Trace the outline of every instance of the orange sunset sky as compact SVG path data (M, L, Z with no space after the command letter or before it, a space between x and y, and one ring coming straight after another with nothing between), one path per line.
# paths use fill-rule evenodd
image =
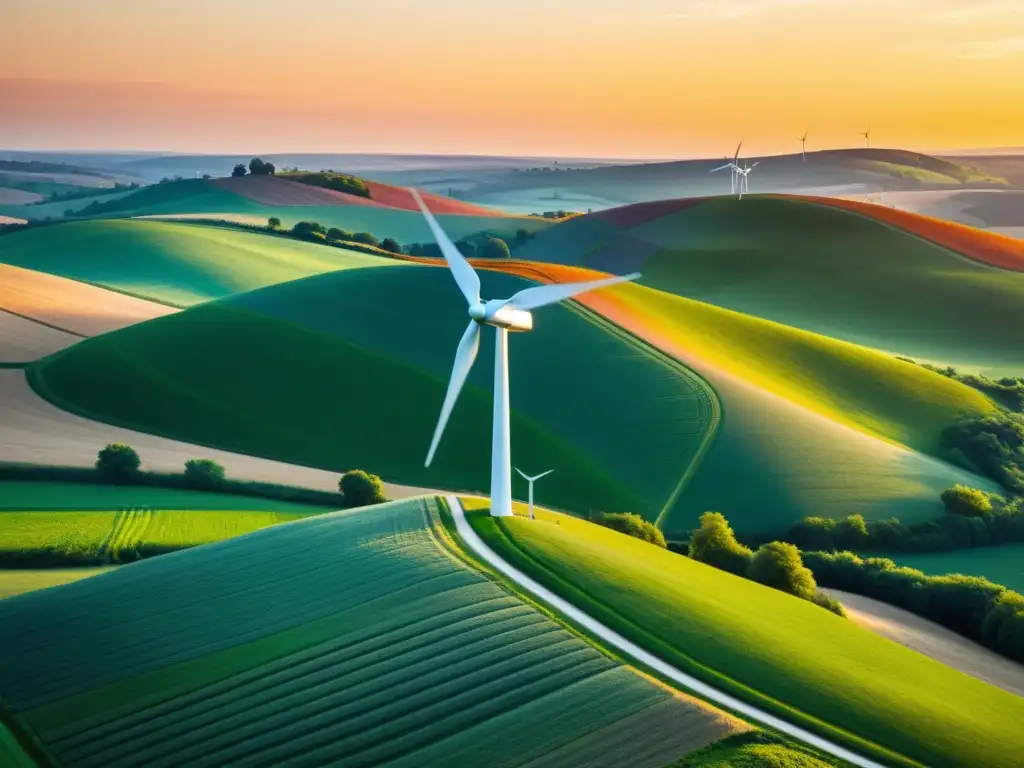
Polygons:
M751 154L796 151L796 136L809 129L808 149L859 145L857 132L872 127L872 144L930 150L1024 145L1024 0L364 0L0 0L0 149L128 149L191 152L391 152L548 155L634 158L724 155L742 135Z

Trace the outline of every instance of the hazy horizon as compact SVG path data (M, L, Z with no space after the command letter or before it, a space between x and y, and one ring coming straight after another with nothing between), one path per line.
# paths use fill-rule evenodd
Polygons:
M872 128L872 145L936 152L1019 145L1024 103L1008 98L1024 74L1024 22L1024 0L563 0L496 0L485 5L464 0L436 0L428 6L413 0L296 0L286 7L263 0L150 0L41 0L7 9L0 31L0 145L13 150L136 151L178 154L339 153L609 158L642 160L723 156L742 137L751 156L797 152L799 135L809 130L808 150L862 146L859 132Z

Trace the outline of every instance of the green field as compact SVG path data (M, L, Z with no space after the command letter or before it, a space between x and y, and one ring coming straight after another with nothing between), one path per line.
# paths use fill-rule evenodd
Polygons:
M205 445L337 471L359 466L388 480L420 486L482 491L487 489L490 441L493 336L485 332L480 356L431 469L422 465L446 386L454 350L466 323L465 308L447 270L412 265L401 269L348 270L289 283L210 304L80 343L68 354L47 358L32 374L39 391L61 405L93 417ZM545 499L556 507L638 512L654 518L669 500L703 444L713 416L712 393L689 372L633 340L610 334L568 307L550 307L538 313L535 333L514 336L510 348L513 460L527 470L558 467L544 487ZM486 295L510 295L527 283L519 278L489 272L483 276ZM637 450L635 438L643 434L644 451Z
M0 245L0 262L84 281L176 306L189 305L301 277L338 270L373 266L402 265L402 262L285 238L214 227L150 221L123 221L112 220L69 223L21 231L5 236Z
M469 514L472 525L499 554L587 612L679 668L798 723L891 763L914 761L933 766L1017 766L1024 742L1019 724L1024 714L1024 700L959 672L865 630L814 605L596 525L562 515L544 513L537 522L519 518L498 521L482 510Z
M973 548L945 552L923 553L896 553L881 555L891 558L901 566L911 567L930 575L942 575L956 573L983 577L994 583L1003 585L1017 592L1024 593L1024 543L1013 543L997 546Z
M575 264L618 272L640 270L644 285L897 354L1012 375L1024 368L1024 275L995 269L855 213L787 198L755 196L743 199L715 198L632 228L619 229L591 216L573 220L537 237L516 254L522 258Z
M676 695L608 657L467 565L442 545L432 501L414 500L363 510L334 513L167 557L153 559L56 589L11 598L0 603L0 647L19 663L0 665L0 694L63 765L168 767L203 762L283 765L301 757L305 764L387 765L570 765L545 758L567 752L597 756L589 765L611 768L625 754L637 768L660 768L736 729L719 714Z
M118 566L28 569L0 569L0 600L16 595L69 583L106 572ZM0 760L0 766L5 764Z
M290 512L301 514L320 514L325 508L312 505L242 495L138 486L121 486L79 483L22 481L0 481L0 510L67 510L71 511L104 510L137 507L188 510L228 510Z

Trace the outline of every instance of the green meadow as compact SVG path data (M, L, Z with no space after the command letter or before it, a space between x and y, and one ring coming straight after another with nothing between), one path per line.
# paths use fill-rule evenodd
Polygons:
M546 512L536 522L521 518L496 520L480 509L469 516L473 527L501 556L565 598L669 663L790 720L890 764L946 766L1016 766L1024 744L1018 724L1024 715L1024 700L894 643L810 603L582 520Z

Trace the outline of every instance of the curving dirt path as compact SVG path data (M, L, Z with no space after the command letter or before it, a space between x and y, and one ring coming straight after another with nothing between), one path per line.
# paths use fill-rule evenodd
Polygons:
M121 442L132 446L140 453L144 469L179 473L188 458L209 458L221 463L231 478L286 484L323 490L337 490L339 473L305 467L203 447L92 421L61 410L38 396L29 386L23 370L0 370L0 462L15 462L59 466L88 467L94 465L97 452L108 443ZM427 494L436 494L440 491L385 483L385 493L391 500Z
M850 619L863 627L912 649L939 662L1015 694L1024 696L1024 666L1002 656L940 625L907 611L861 595L835 590L823 590L843 604Z

